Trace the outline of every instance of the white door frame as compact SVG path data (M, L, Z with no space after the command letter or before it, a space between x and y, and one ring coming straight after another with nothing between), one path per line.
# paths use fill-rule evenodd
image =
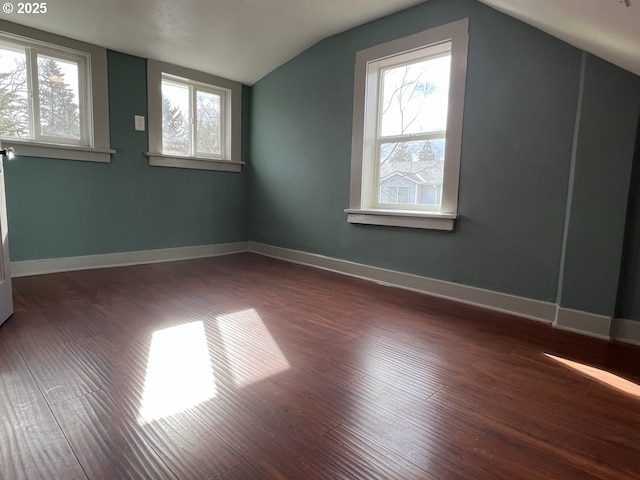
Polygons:
M9 255L8 234L8 224L5 193L4 174L4 167L5 155L0 154L0 325L10 317L13 312L12 292Z

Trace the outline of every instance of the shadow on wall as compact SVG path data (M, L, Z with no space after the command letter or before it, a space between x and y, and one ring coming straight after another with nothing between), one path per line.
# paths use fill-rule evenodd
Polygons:
M619 318L640 320L640 299L635 293L640 287L640 112L639 114L631 178L626 223L622 263L615 314Z

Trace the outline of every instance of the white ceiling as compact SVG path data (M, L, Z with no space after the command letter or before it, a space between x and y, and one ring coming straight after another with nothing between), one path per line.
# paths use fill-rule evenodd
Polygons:
M2 15L4 19L142 57L160 60L204 71L251 85L268 73L323 38L422 2L421 0L104 0L56 0L48 3L48 13L37 15ZM640 75L640 0L479 0L484 3L633 72Z
M565 41L574 46L603 58L640 76L640 0L480 0L481 2Z

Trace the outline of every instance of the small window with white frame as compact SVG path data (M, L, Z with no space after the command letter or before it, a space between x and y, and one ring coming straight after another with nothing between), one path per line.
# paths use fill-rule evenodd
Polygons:
M17 25L2 23L0 25L0 104L2 111L0 122L0 137L5 145L15 148L19 155L103 162L109 162L114 151L109 148L108 99L106 73L106 50L99 47Z
M148 76L149 132L149 164L155 166L230 171L240 171L242 163L240 157L241 121L240 117L242 88L241 84L193 70L149 59L147 68Z
M230 90L202 84L169 75L163 73L162 82L162 154L219 159L229 158L229 111L228 100L230 96Z
M346 210L349 223L359 223L445 230L452 230L457 216L457 203L468 30L468 20L466 19L357 52L354 96L354 116L352 150L352 172L350 206Z
M87 78L87 56L81 53L52 49L37 45L30 45L23 42L13 42L0 37L0 101L3 113L0 122L0 134L3 139L27 139L37 142L76 145L88 145L86 76Z

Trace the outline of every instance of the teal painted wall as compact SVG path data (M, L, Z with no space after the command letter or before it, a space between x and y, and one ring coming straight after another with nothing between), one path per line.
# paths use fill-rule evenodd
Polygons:
M626 233L618 302L616 308L616 317L640 321L640 119L639 119L636 137L635 153L630 183L629 204L626 226Z
M535 29L471 0L432 0L413 8L324 40L265 77L253 87L250 192L250 234L252 240L547 301L556 301L570 162L577 105L581 52ZM453 233L347 224L343 209L348 207L354 62L355 51L465 17L470 17L470 34L461 167L459 210L461 216Z
M558 303L564 307L614 317L622 262L629 191L640 106L640 78L591 55L586 55L582 109L579 121L574 177L569 205L569 222L567 232L567 245L563 268L563 280L559 293Z
M16 161L6 163L6 181L10 236L10 251L12 261L52 258L242 241L247 240L248 234L246 212L246 174L150 167L144 154L147 150L147 133L135 131L133 125L134 114L146 115L146 64L144 59L110 51L108 55L111 147L117 151L110 164L102 164L52 159L19 157Z

